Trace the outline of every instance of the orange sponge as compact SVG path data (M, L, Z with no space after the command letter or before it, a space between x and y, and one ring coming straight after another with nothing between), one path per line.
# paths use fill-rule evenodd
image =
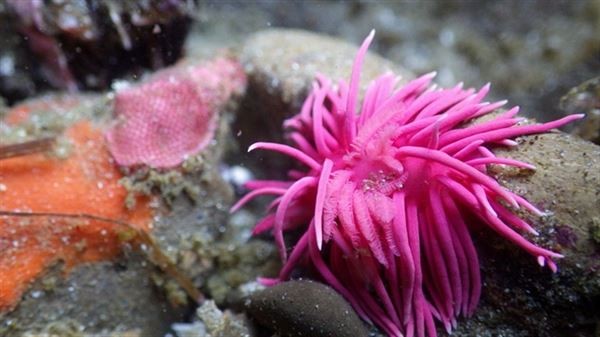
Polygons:
M114 164L107 150L102 133L88 122L79 122L68 129L65 134L73 143L72 152L67 159L54 158L41 154L36 154L0 161L0 210L15 212L44 212L74 214L88 214L127 222L141 229L148 230L153 215L146 199L140 199L133 210L125 209L124 202L128 191L117 182L122 176ZM66 271L80 263L114 258L120 251L119 231L124 229L119 225L95 220L71 219L56 217L24 217L0 216L0 313L12 309L18 302L23 292L49 266L58 261L65 262Z

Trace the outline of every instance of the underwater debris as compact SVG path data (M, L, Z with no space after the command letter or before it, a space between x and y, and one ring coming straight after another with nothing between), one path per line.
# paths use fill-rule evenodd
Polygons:
M142 84L116 92L114 108L116 123L106 133L109 149L118 164L124 166L146 165L155 168L170 168L180 165L184 160L205 148L213 138L219 116L219 111L232 95L241 93L245 85L245 76L240 64L232 59L221 57L213 60L195 65L182 65L159 72Z
M481 285L477 257L468 230L473 216L538 258L540 264L556 269L553 259L562 256L526 241L515 229L536 233L528 224L512 213L512 209L522 207L537 215L543 214L523 198L505 189L485 174L489 163L534 169L531 165L495 156L488 148L491 144L514 146L513 137L544 132L583 116L574 115L546 124L520 125L514 108L490 121L459 128L464 122L491 113L507 102L481 103L489 88L463 90L461 85L451 89L430 88L431 75L426 75L395 91L395 76L385 75L377 79L367 91L360 115L354 115L361 62L372 35L359 50L349 85L342 81L336 89L324 76L319 77L299 114L285 123L295 147L272 143L257 143L249 149L266 149L285 153L308 167L308 171L291 170L289 181L256 181L246 184L252 191L233 207L233 211L255 196L266 194L279 196L272 205L272 213L256 225L255 233L272 229L285 264L278 279L265 281L275 283L289 278L292 269L305 257L327 282L350 301L361 317L371 320L391 336L436 334L434 319L441 321L449 332L456 324L456 316L472 314L477 304ZM287 259L287 250L283 241L283 231L304 227L305 231Z
M45 138L39 139L21 143L5 145L0 145L0 160L15 157L41 152L45 152L51 150L55 142L55 138L51 137L47 137Z

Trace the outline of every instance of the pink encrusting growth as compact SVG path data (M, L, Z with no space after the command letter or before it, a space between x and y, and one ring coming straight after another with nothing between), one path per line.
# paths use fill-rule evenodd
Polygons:
M193 65L178 65L159 72L143 83L132 87L117 91L115 96L114 113L116 122L106 133L109 150L118 164L123 166L142 165L158 168L169 168L181 164L187 156L193 155L201 150L212 140L217 123L219 111L231 96L242 91L247 81L240 63L230 58L219 57L210 61Z
M299 114L284 122L294 146L271 143L256 143L249 148L278 151L295 159L306 167L305 171L292 170L289 181L252 181L246 186L252 191L233 207L234 211L256 196L272 195L277 197L270 207L270 213L255 228L256 233L272 230L284 263L278 279L264 282L274 283L288 279L295 266L304 261L312 265L324 280L344 296L364 319L373 322L391 336L436 336L434 321L440 321L448 332L455 326L457 316L471 316L479 300L481 285L478 257L468 230L475 219L537 258L540 265L556 270L555 259L563 256L529 242L519 232L537 233L530 225L512 212L520 206L538 215L543 213L523 198L508 190L487 174L487 164L499 164L533 170L533 165L497 156L488 149L493 146L513 146L515 137L549 131L583 116L575 114L546 124L520 124L521 119L515 117L519 108L513 108L487 121L471 125L466 122L497 110L507 102L488 103L482 101L490 89L488 84L479 90L461 88L439 89L430 83L435 74L427 74L396 89L397 79L391 73L380 76L367 88L360 111L356 112L359 78L363 59L373 36L372 32L360 48L353 67L350 83L340 81L336 87L324 75L318 77ZM293 228L305 228L304 233L289 254L282 233Z

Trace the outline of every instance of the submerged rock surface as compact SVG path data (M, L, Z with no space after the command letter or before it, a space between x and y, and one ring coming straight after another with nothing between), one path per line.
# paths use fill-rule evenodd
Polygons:
M275 330L283 337L299 337L303 336L324 337L366 337L368 332L365 326L348 303L333 289L321 283L305 280L297 280L283 283L252 294L245 302L246 308L258 322Z

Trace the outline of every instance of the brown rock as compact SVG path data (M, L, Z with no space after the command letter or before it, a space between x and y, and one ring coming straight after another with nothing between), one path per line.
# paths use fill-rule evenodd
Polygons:
M498 178L507 188L518 193L548 214L540 218L528 214L529 221L541 236L528 238L541 246L563 253L566 257L557 261L559 270L554 274L536 264L534 258L488 231L473 233L480 256L484 281L482 300L474 318L459 325L457 336L470 336L474 332L524 336L591 336L596 328L599 309L597 300L600 296L600 265L598 258L600 244L593 234L600 218L600 147L576 137L560 132L524 137L519 140L519 146L513 150L499 149L495 151L500 155L531 163L538 168L535 172L525 173L492 168Z

